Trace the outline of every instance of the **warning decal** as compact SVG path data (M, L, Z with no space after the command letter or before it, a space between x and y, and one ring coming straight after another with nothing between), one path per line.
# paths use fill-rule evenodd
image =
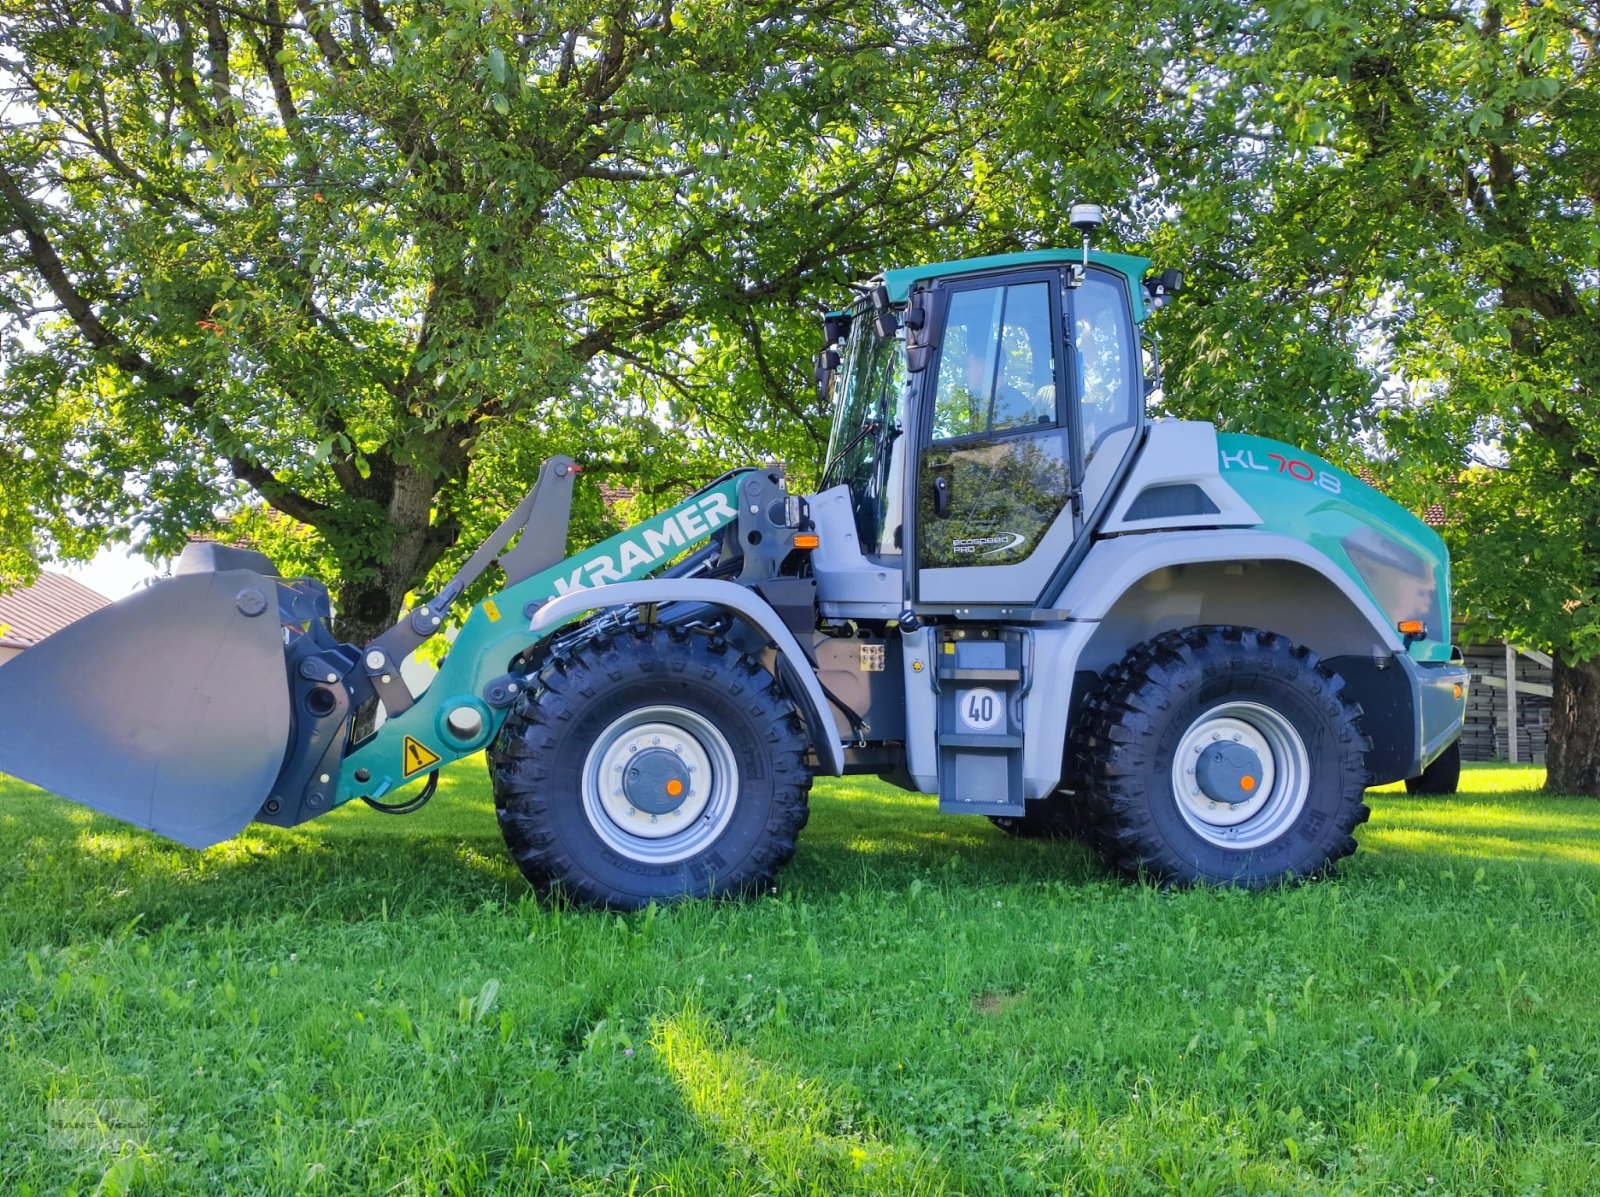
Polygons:
M403 773L406 778L435 766L441 761L441 757L414 738L408 735L404 738L403 759L404 768Z

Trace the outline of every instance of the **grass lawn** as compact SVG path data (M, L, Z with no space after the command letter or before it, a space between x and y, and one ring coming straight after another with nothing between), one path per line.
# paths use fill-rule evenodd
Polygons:
M403 820L351 808L291 832L258 829L202 854L179 848L0 779L0 1193L1141 1193L1600 1193L1600 803L1538 796L1532 768L1469 767L1461 796L1439 800L1378 791L1359 851L1334 881L1262 894L1162 891L1107 879L1082 847L1015 842L979 818L938 816L930 802L865 781L823 782L781 893L745 905L694 903L622 917L551 907L534 900L504 854L479 761L452 769L428 810Z

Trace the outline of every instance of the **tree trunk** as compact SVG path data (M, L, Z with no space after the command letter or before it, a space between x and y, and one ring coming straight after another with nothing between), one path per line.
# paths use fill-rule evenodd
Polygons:
M434 506L442 484L442 470L409 464L385 468L382 486L384 510L387 526L383 549L356 562L347 563L351 572L344 578L327 580L336 594L335 633L345 642L362 645L388 629L400 617L407 596L420 586L459 534L457 523L447 518L434 522ZM455 454L450 463L465 473L465 455Z
M1560 653L1553 654L1553 694L1548 743L1546 793L1600 797L1600 658L1571 664Z
M375 638L396 622L404 606L404 599L413 587L386 571L377 576L358 582L340 581L335 584L330 579L330 587L335 593L335 634L342 641L360 646Z

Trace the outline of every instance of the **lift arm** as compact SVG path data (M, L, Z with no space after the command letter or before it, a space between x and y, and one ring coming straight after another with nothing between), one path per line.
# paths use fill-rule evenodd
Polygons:
M376 733L345 756L333 805L363 796L379 800L445 764L476 752L492 742L525 684L525 674L512 663L521 654L557 629L529 630L530 616L551 598L643 578L736 520L740 473L729 475L670 509L573 556L546 566L540 559L564 547L571 478L546 465L537 487L435 600L423 604L364 650L364 665L384 706L386 719ZM397 662L440 628L444 610L520 527L524 536L502 560L512 584L471 609L436 677L423 694L413 697L400 678ZM608 605L597 594L595 607Z

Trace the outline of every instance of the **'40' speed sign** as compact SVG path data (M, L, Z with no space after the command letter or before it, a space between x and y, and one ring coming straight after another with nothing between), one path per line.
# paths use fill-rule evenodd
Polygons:
M991 688L979 687L961 692L958 699L958 711L962 724L970 730L979 732L992 730L1000 723L1004 715L1003 698Z

